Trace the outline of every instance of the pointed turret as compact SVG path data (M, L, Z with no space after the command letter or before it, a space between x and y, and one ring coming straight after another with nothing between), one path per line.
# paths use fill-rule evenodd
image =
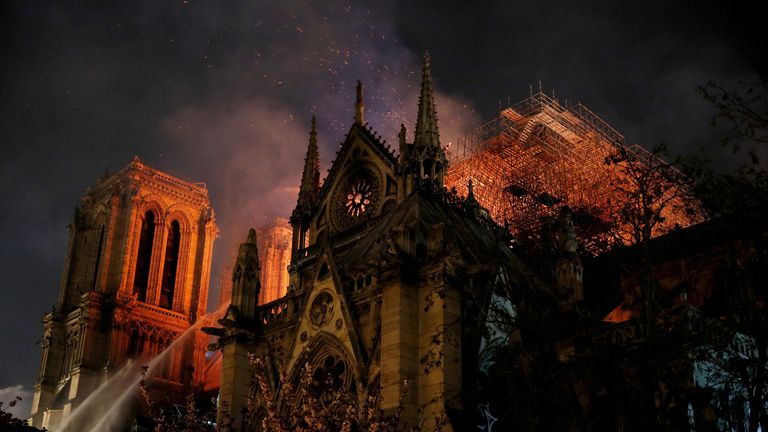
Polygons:
M362 84L358 79L357 83L356 92L355 115L355 123L359 125L363 125L364 121L364 110L365 106L363 98L363 88Z
M258 254L257 239L255 229L250 228L246 242L240 245L238 257L233 270L232 285L232 296L230 309L235 308L234 312L239 319L252 320L256 319L256 311L260 289L260 270Z
M309 142L296 208L294 209L290 218L290 222L293 230L292 253L292 259L297 258L297 252L305 247L306 234L309 229L310 220L312 216L318 201L320 188L319 181L320 176L319 167L319 154L317 142L316 119L314 115L312 118Z
M424 53L424 65L420 92L414 144L417 146L429 146L440 147L436 107L432 88L431 71L431 60L428 52Z
M301 183L297 207L301 207L314 204L319 188L319 153L317 143L316 119L313 115L311 122L310 136Z
M217 337L216 348L221 350L221 383L219 391L219 401L230 410L225 413L219 409L218 416L219 425L225 423L225 419L230 422L228 430L242 430L247 424L241 415L229 417L229 413L242 413L246 411L251 379L253 375L252 368L249 362L249 353L255 352L254 335L262 323L257 318L257 310L260 288L260 272L256 231L251 227L245 242L240 245L239 253L234 267L232 281L232 299L224 317L217 322L223 327L203 327L203 332Z

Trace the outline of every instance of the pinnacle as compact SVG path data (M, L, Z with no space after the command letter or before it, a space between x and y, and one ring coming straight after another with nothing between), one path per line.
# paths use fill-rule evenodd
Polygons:
M439 146L439 134L437 122L437 114L434 99L431 78L431 59L428 52L424 53L424 65L420 92L414 144L418 145Z
M474 192L474 186L472 178L470 178L467 185L468 191L467 197L465 198L464 203L465 205L475 207L479 206L479 204L475 197Z
M299 196L298 200L300 205L309 203L314 198L312 198L319 188L319 153L317 143L317 124L316 117L313 115L311 122L310 136L301 180Z
M363 98L363 86L360 80L357 81L356 91L355 114L355 123L361 126L364 122L364 110L365 106Z
M248 233L248 237L247 238L246 243L255 244L257 243L257 236L256 231L252 228L250 228Z

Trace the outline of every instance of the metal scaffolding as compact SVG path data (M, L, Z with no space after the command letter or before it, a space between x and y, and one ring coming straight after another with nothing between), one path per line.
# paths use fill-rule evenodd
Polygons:
M583 105L563 106L556 100L540 92L504 110L498 117L458 140L457 145L448 149L451 165L445 180L447 188L455 187L460 194L466 195L468 178L473 178L475 195L497 223L507 226L517 238L536 236L543 217L554 216L561 206L568 205L583 221L588 220L592 230L599 230L610 222L609 203L614 202L612 195L616 193L610 182L619 175L615 166L605 160L622 148L643 158L649 157L648 152L637 146L626 147L623 136ZM685 226L675 217L669 221ZM592 231L589 236L600 234Z

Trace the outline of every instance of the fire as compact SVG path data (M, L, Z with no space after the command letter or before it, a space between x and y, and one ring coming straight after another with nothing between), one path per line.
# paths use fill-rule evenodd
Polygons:
M666 179L682 179L683 175L637 146L625 147L623 136L581 104L566 107L541 92L503 111L498 117L461 139L450 149L451 163L445 181L446 186L466 195L468 179L473 179L475 196L496 222L507 227L519 241L537 238L543 219L556 216L560 207L567 205L573 210L578 227L580 240L593 251L610 236L617 236L624 244L633 242L627 227L616 227L618 204L638 188L621 165L605 163L621 149L643 167L658 164ZM704 220L700 210L691 210L680 195L658 197L665 204L660 216L655 220L652 236L657 236L677 227L684 227Z

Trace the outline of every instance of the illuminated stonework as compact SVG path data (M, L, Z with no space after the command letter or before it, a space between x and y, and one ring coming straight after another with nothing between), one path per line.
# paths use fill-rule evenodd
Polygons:
M263 394L249 400L249 384L254 374L246 353L265 355L270 348L283 362L288 382L299 383L302 373L312 374L307 390L316 392L316 397L334 396L339 389L349 393L344 399L361 409L370 400L387 413L395 412L409 380L414 383L408 392L403 421L412 425L424 420L424 430L431 430L461 392L461 342L446 344L440 355L445 365L426 376L419 359L428 356L433 336L419 329L453 328L462 316L461 288L443 271L455 265L463 270L469 267L460 250L470 257L505 254L497 249L503 246L476 221L457 219L455 211L440 192L447 162L439 140L428 63L424 70L415 139L408 144L402 131L400 159L363 121L362 85L357 88L356 118L326 178L320 186L316 126L314 118L297 203L290 220L293 229L289 292L283 297L264 305L256 306L253 292L260 292L255 278L242 278L234 271L232 302L227 313L232 319L219 321L224 327L204 330L219 337L217 344L222 352L222 381L219 400L233 413L243 412L251 403L255 409L254 424L259 424L265 415ZM241 246L235 268L250 267L256 252L252 234ZM273 392L281 398L278 409L294 409L285 404L292 399L296 410L300 409L302 390L280 391ZM242 416L233 417L232 428L248 429ZM465 230L461 237L450 235L456 228Z
M261 290L259 304L266 304L285 296L289 285L288 268L290 262L290 253L292 230L286 219L282 218L277 218L257 231L258 235L259 258L261 270Z
M62 285L54 311L44 316L43 355L32 405L32 424L52 429L105 380L105 372L114 371L131 358L154 356L206 312L213 242L218 232L205 185L190 183L149 167L135 158L126 168L101 181L84 195L69 226L70 240ZM165 380L179 386L204 382L206 340L203 336L171 365L165 376Z
M507 227L516 238L524 241L537 238L544 220L554 218L563 206L570 206L579 225L579 238L587 248L606 239L609 230L631 244L623 233L632 229L616 225L617 204L631 187L625 173L615 165L610 165L605 162L621 148L643 165L653 157L638 145L626 145L622 135L581 104L566 106L542 93L538 93L502 111L497 117L463 137L450 150L451 165L445 178L445 185L466 196L468 180L473 179L475 197L497 223ZM702 213L695 204L680 197L663 197L666 204L661 216L663 220L654 227L653 237L664 234L676 228L689 226L703 221ZM682 174L667 166L667 178L684 180Z
M275 218L256 230L258 241L261 290L259 296L259 305L272 302L284 296L287 292L289 286L288 267L290 263L292 229L286 218ZM231 301L232 287L231 280L226 280L226 275L219 282L220 289L219 304L227 304ZM234 265L235 257L233 250L230 254L230 260L223 265L227 267Z

